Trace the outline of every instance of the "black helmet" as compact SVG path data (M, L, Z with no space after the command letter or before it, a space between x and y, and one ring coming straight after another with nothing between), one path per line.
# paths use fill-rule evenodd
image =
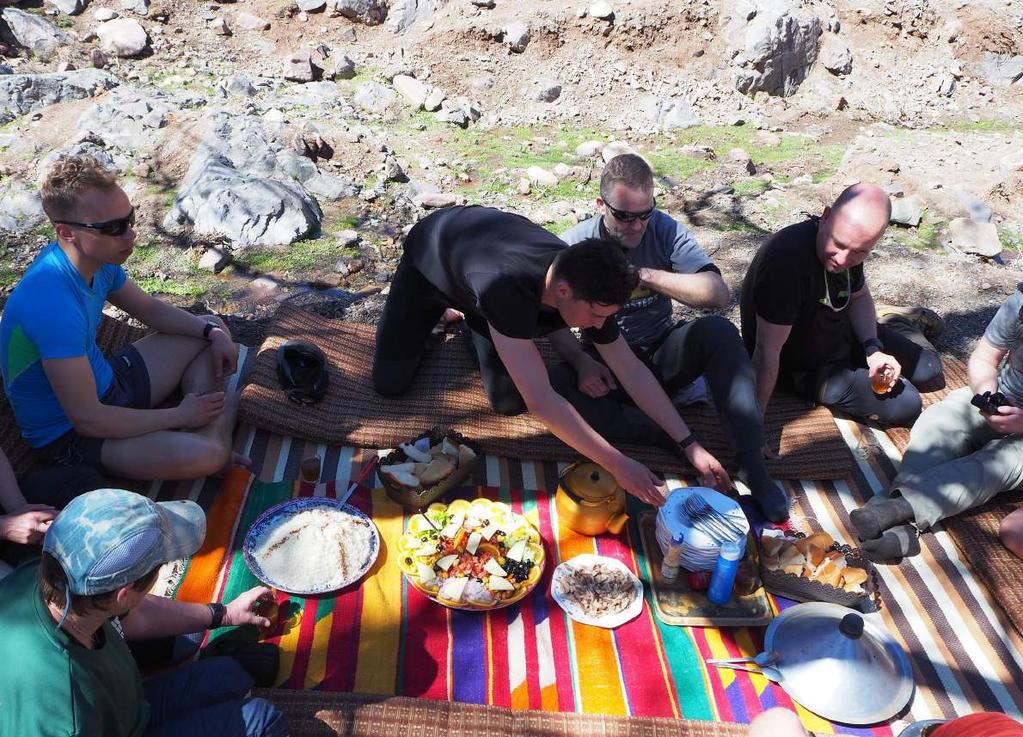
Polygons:
M277 373L279 382L289 400L301 404L315 404L323 399L329 384L329 376L326 359L322 351L316 346L308 342L299 340L289 340L282 344L276 352Z

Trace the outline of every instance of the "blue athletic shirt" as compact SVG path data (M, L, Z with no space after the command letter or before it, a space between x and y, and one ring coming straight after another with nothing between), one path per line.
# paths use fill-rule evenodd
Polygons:
M11 404L22 435L33 447L39 448L59 438L72 428L43 370L42 360L86 356L90 362L99 398L107 392L113 377L112 368L96 344L96 334L107 295L121 287L126 281L125 271L118 265L104 265L95 275L91 286L87 284L57 243L53 242L44 248L12 292L0 317L0 364L6 396Z

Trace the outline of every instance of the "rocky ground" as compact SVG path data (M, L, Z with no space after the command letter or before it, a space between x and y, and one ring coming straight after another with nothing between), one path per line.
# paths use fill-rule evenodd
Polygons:
M7 58L0 65L0 284L8 290L50 234L38 205L37 182L54 157L73 151L93 151L119 170L140 214L138 246L127 266L142 286L190 309L229 313L240 337L254 343L277 305L288 300L352 320L376 321L407 228L432 208L456 202L489 204L523 213L557 232L589 214L604 159L621 150L637 150L655 166L659 205L686 223L710 252L736 294L752 255L768 233L821 208L851 181L877 181L892 194L896 220L868 263L868 278L878 301L926 304L948 317L942 348L963 355L1019 278L1017 260L1023 245L1023 128L1023 1L942 2L937 0L682 0L242 0L222 3L187 0L1 0L0 49Z

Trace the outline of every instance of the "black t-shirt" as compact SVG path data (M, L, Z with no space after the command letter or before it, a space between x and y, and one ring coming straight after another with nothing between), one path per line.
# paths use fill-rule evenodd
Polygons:
M488 335L487 323L500 333L511 338L528 339L567 327L558 311L541 304L546 273L558 252L568 246L554 235L523 217L491 208L470 206L444 208L418 222L409 233L404 245L405 257L455 308L465 313L471 328ZM616 320L608 319L600 330L585 329L583 335L595 343L611 343L619 336Z
M756 343L756 316L777 325L791 325L792 329L780 355L780 370L787 373L811 371L828 362L849 360L858 342L848 316L848 305L852 294L864 287L864 276L862 263L836 275L826 271L816 254L817 222L816 218L783 228L760 248L749 269L743 284L740 303L742 336L751 355ZM827 297L834 309L824 303Z

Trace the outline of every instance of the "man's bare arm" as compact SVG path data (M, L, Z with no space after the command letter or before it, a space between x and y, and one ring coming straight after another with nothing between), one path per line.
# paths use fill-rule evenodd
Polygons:
M776 385L779 369L781 351L792 330L792 325L780 325L766 321L758 315L756 319L757 323L757 339L752 358L752 363L756 372L757 380L757 398L762 410L766 413L767 407Z
M713 271L705 271L692 274L685 274L648 268L639 268L640 283L646 287L692 307L707 308L722 308L727 306L730 300L729 290L720 274Z
M983 337L982 337L969 357L968 368L969 383L974 393L993 392L997 390L997 379L1000 365L1007 351L994 346Z

